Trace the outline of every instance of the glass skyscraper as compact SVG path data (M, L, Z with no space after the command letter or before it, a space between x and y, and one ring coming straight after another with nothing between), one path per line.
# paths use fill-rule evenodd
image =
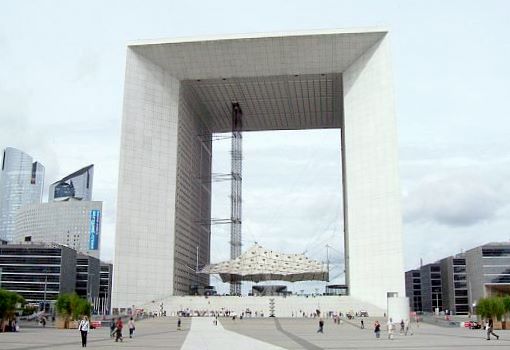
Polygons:
M33 162L32 157L25 153L17 149L9 147L3 150L0 175L0 239L8 241L12 241L14 237L15 221L17 210L26 204L37 203L41 203L45 168L40 162Z
M71 198L86 201L92 201L92 192L94 165L90 165L73 173L50 185L48 201L50 202L54 201L65 200Z

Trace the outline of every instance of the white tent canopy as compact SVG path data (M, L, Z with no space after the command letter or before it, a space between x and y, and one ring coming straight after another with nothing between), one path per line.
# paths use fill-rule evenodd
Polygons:
M235 259L205 266L199 273L212 274L219 274L223 282L228 282L236 280L258 282L263 281L280 280L293 282L297 281L314 280L326 281L330 278L326 267L322 263L310 259L302 254L285 254L267 249L255 243L251 248Z

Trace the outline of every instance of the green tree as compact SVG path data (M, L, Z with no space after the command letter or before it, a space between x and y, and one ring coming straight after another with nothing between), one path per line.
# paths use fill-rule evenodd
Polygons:
M492 318L495 320L500 320L505 313L505 305L502 297L488 297L487 298L483 298L478 301L476 308L478 314L483 318Z
M510 315L510 295L505 295L507 296L502 297L503 307L504 305L505 317L505 321L507 320Z
M21 305L26 304L24 298L20 295L14 292L8 291L0 288L0 329L4 330L4 323L11 319L15 316L16 308Z
M64 319L64 328L69 328L69 322L72 320L77 320L86 315L90 317L91 311L91 304L86 300L81 298L75 293L71 293L69 294L63 294L59 295L55 304L56 309L58 314Z

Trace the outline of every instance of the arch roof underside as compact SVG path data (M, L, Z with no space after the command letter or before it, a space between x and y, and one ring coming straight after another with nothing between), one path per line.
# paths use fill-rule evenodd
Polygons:
M341 128L343 94L342 85L342 73L371 47L384 37L385 31L353 33L334 32L297 35L209 40L131 45L130 49L157 65L170 75L181 81L181 95L191 100L210 133L231 132L231 118L232 102L240 103L243 113L243 131Z

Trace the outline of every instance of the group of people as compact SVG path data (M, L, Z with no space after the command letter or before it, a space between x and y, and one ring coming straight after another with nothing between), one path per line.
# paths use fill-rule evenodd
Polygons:
M124 325L121 316L117 320L113 319L110 326L110 337L115 338L115 342L123 341L122 330ZM90 324L89 320L87 316L83 316L83 317L78 326L78 330L80 331L82 343L82 347L87 347L87 337L90 330ZM131 317L128 323L129 337L132 338L135 330L135 322L132 317Z
M110 335L113 339L115 336L115 342L123 341L122 330L124 325L121 316L117 320L113 319L110 326ZM87 316L84 316L80 322L78 328L81 334L82 343L82 347L86 347L87 341L87 336L90 329L90 323ZM493 330L494 328L492 319L488 319L485 324L485 329L487 333L487 340L490 340L490 335L495 336L499 341L499 335L495 334ZM391 317L387 323L388 339L393 340L396 327ZM409 321L400 320L400 334L407 335L410 330ZM319 327L316 333L324 333L324 319L321 315L320 311L316 309L316 314L319 319ZM128 323L129 337L132 338L135 330L135 323L132 317L131 317ZM381 328L380 322L377 319L374 323L374 332L376 338L380 338ZM178 316L177 325L177 329L181 331L181 318ZM361 318L360 325L361 330L365 328L364 320ZM213 323L217 326L218 319L216 314ZM340 324L340 320L334 317L334 322Z
M247 308L244 312L243 310L239 315L235 311L227 309L215 310L192 310L188 308L176 312L177 317L237 317L241 318L248 317L264 317L264 311L254 311L254 312Z
M410 330L410 325L409 320L403 321L405 320L401 320L400 324L400 334L403 335L407 336L407 335L410 331L412 336L413 334ZM394 325L393 321L391 317L388 321L387 325L388 335L388 339L392 340L396 329L395 323ZM374 332L376 333L376 337L379 338L378 332L380 332L380 325L378 321L376 321L374 325Z
M115 321L113 318L110 327L110 336L115 339L117 343L120 339L121 343L123 341L122 330L124 326L121 316ZM132 338L135 330L135 322L131 316L128 322L129 338Z

